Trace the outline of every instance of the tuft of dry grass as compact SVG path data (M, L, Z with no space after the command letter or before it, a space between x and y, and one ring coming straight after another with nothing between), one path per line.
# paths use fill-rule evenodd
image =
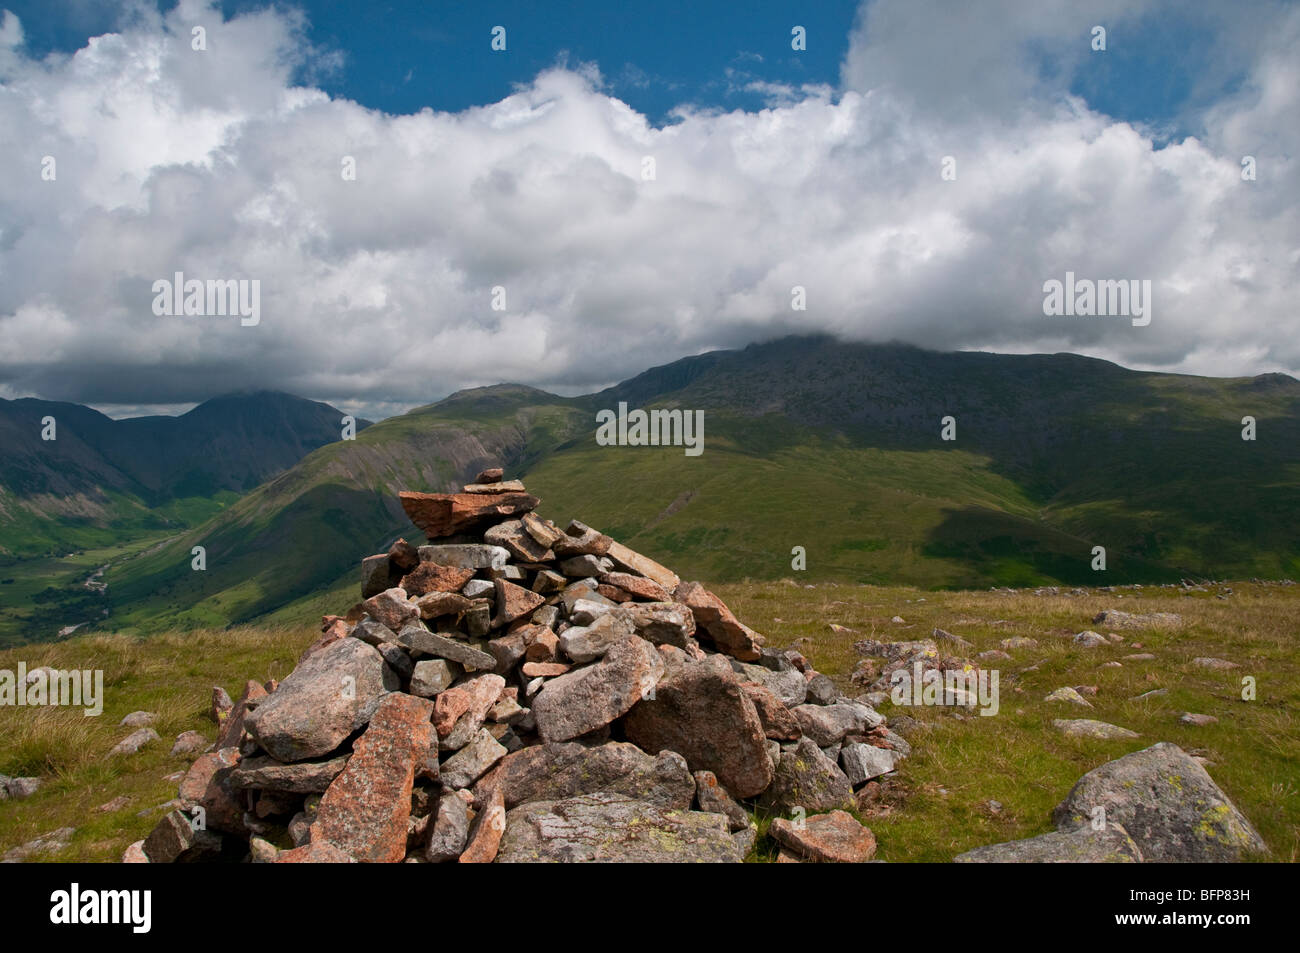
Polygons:
M237 699L249 677L261 682L289 674L302 650L319 634L309 626L170 632L146 638L98 634L51 645L22 647L0 651L0 669L14 670L24 661L29 671L39 666L103 672L103 713L87 717L81 708L45 707L0 707L0 775L41 777L43 786L29 799L0 801L0 853L63 826L78 830L67 849L39 859L66 861L117 861L128 844L145 836L161 814L155 809L176 796L177 781L165 778L188 767L194 756L169 755L177 734L193 729L215 739L215 727L208 717L212 687L220 684ZM118 724L126 714L142 710L156 714L153 727L161 737L132 756L109 756L110 749L134 730ZM94 809L121 795L131 799L126 807L107 814Z

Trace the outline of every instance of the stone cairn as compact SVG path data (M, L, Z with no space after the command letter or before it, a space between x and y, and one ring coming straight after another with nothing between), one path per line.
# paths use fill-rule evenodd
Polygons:
M711 592L579 522L562 529L534 513L539 500L492 468L456 494L402 492L403 509L432 542L418 549L404 540L362 562L362 599L346 616L324 616L321 635L282 683L248 684L238 704L214 688L219 737L182 780L176 807L127 856L134 861L252 860L258 862L742 861L756 842L752 813L776 816L769 828L784 861L866 861L875 853L875 839L851 814L857 789L892 769L908 748L870 705L845 697L797 651L770 649Z

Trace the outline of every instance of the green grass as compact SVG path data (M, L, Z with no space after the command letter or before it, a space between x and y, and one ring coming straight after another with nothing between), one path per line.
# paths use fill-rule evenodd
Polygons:
M935 625L975 643L971 656L1017 634L1038 639L1039 648L1012 651L1013 661L1000 663L1000 714L954 718L951 710L884 705L882 713L917 718L923 726L910 738L914 751L887 785L880 804L859 816L877 836L880 857L890 861L947 861L957 853L988 843L1034 836L1052 829L1050 813L1083 774L1102 763L1165 740L1211 760L1210 775L1257 828L1279 862L1300 860L1300 667L1294 622L1300 609L1300 587L1234 584L1226 601L1209 594L1182 595L1167 589L1128 590L1114 594L1090 590L1082 596L1037 596L1024 592L924 592L914 589L817 584L813 589L787 580L777 584L724 584L715 588L739 616L780 647L802 638L801 650L849 694L860 692L847 679L859 657L851 645L857 639L901 640L928 637ZM1124 632L1125 645L1088 650L1076 647L1065 637L1088 628L1101 608L1181 613L1186 624L1177 631ZM1053 718L1092 718L1135 730L1141 737L1124 742L1066 738L1051 726ZM1098 685L1093 709L1042 701L1056 687ZM1190 665L1197 655L1225 658L1243 667L1223 674ZM1216 715L1220 723L1202 729L1177 722L1182 711ZM1152 652L1155 662L1123 662L1120 669L1098 669L1099 663L1137 652ZM1241 701L1241 676L1257 678L1258 700ZM1129 699L1156 688L1169 688L1169 695L1139 702ZM859 630L856 635L837 635L828 626L832 622ZM988 800L1002 802L1000 814L989 810Z
M61 827L76 827L77 833L66 850L42 860L118 862L127 845L146 836L162 814L152 810L175 797L178 782L165 777L188 768L191 757L168 754L178 733L195 729L215 739L215 726L207 717L213 685L221 685L237 699L247 679L263 682L289 674L302 650L319 634L316 626L307 626L164 633L145 640L124 636L99 635L74 638L58 644L0 651L0 669L15 670L20 660L30 669L40 665L104 671L104 711L99 717L86 717L81 709L0 707L0 775L42 777L45 785L28 800L0 802L0 852ZM161 737L135 755L110 758L108 751L134 729L118 726L123 716L138 709L158 714L154 727ZM96 813L95 808L120 796L129 797L130 804L110 814Z

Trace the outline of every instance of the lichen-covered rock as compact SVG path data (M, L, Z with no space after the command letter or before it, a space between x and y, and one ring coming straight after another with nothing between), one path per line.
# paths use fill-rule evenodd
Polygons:
M782 747L782 753L772 782L759 797L757 803L759 807L769 811L784 813L800 808L809 813L854 808L853 792L848 779L835 763L826 756L812 739L803 736L797 743Z
M1104 740L1137 738L1139 734L1128 729L1091 719L1054 719L1052 725L1065 734L1070 736L1095 738Z
M541 801L524 804L507 813L506 829L496 858L498 863L545 862L667 863L739 863L743 858L739 844L732 838L724 815L665 808L621 794L599 792L557 801Z
M1120 824L1137 845L1147 862L1218 862L1239 861L1251 854L1267 852L1267 847L1257 831L1213 781L1203 767L1176 745L1163 742L1099 766L1083 776L1052 814L1059 830L1070 830L1089 824L1095 807L1104 808L1106 821Z
M568 742L537 745L509 754L474 786L476 803L485 803L487 794L492 788L500 788L508 810L528 801L555 800L602 791L625 794L663 807L689 808L696 789L685 759L678 753L666 751L653 757L629 742L611 742L596 746Z

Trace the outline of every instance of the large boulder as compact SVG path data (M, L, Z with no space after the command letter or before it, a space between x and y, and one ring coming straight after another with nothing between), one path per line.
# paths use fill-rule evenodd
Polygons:
M733 796L744 798L758 795L772 781L773 769L767 750L765 730L752 701L735 675L725 666L689 659L681 652L670 653L674 660L656 686L653 695L635 704L622 724L627 738L647 752L674 751L684 756L692 771L710 770Z
M685 759L679 754L667 750L653 757L629 742L613 742L597 746L569 742L537 745L509 754L474 787L476 803L486 803L487 792L494 788L500 788L507 809L530 801L559 799L602 791L624 794L664 807L689 808L696 789Z
M1122 825L1148 862L1233 862L1269 850L1258 833L1197 761L1175 745L1163 742L1102 765L1083 776L1052 814L1059 830L1068 831L1090 824L1095 807L1104 808L1106 821Z
M344 740L367 724L384 694L400 689L400 679L375 648L357 639L347 638L330 645L303 661L245 720L246 729L262 748L278 761L289 762L313 759L334 751Z
M434 742L431 702L414 696L397 693L388 695L380 701L365 732L355 743L353 754L343 771L329 786L321 800L312 839L327 841L361 862L399 862L405 857L414 773Z
M599 792L556 801L541 801L524 804L508 812L505 831L496 857L497 863L552 862L658 863L721 862L739 863L744 855L731 835L725 815L666 808L622 794Z
M603 727L626 713L639 701L654 690L664 670L664 662L653 645L635 636L627 636L612 645L599 661L551 679L544 686L532 706L542 741L567 741Z

